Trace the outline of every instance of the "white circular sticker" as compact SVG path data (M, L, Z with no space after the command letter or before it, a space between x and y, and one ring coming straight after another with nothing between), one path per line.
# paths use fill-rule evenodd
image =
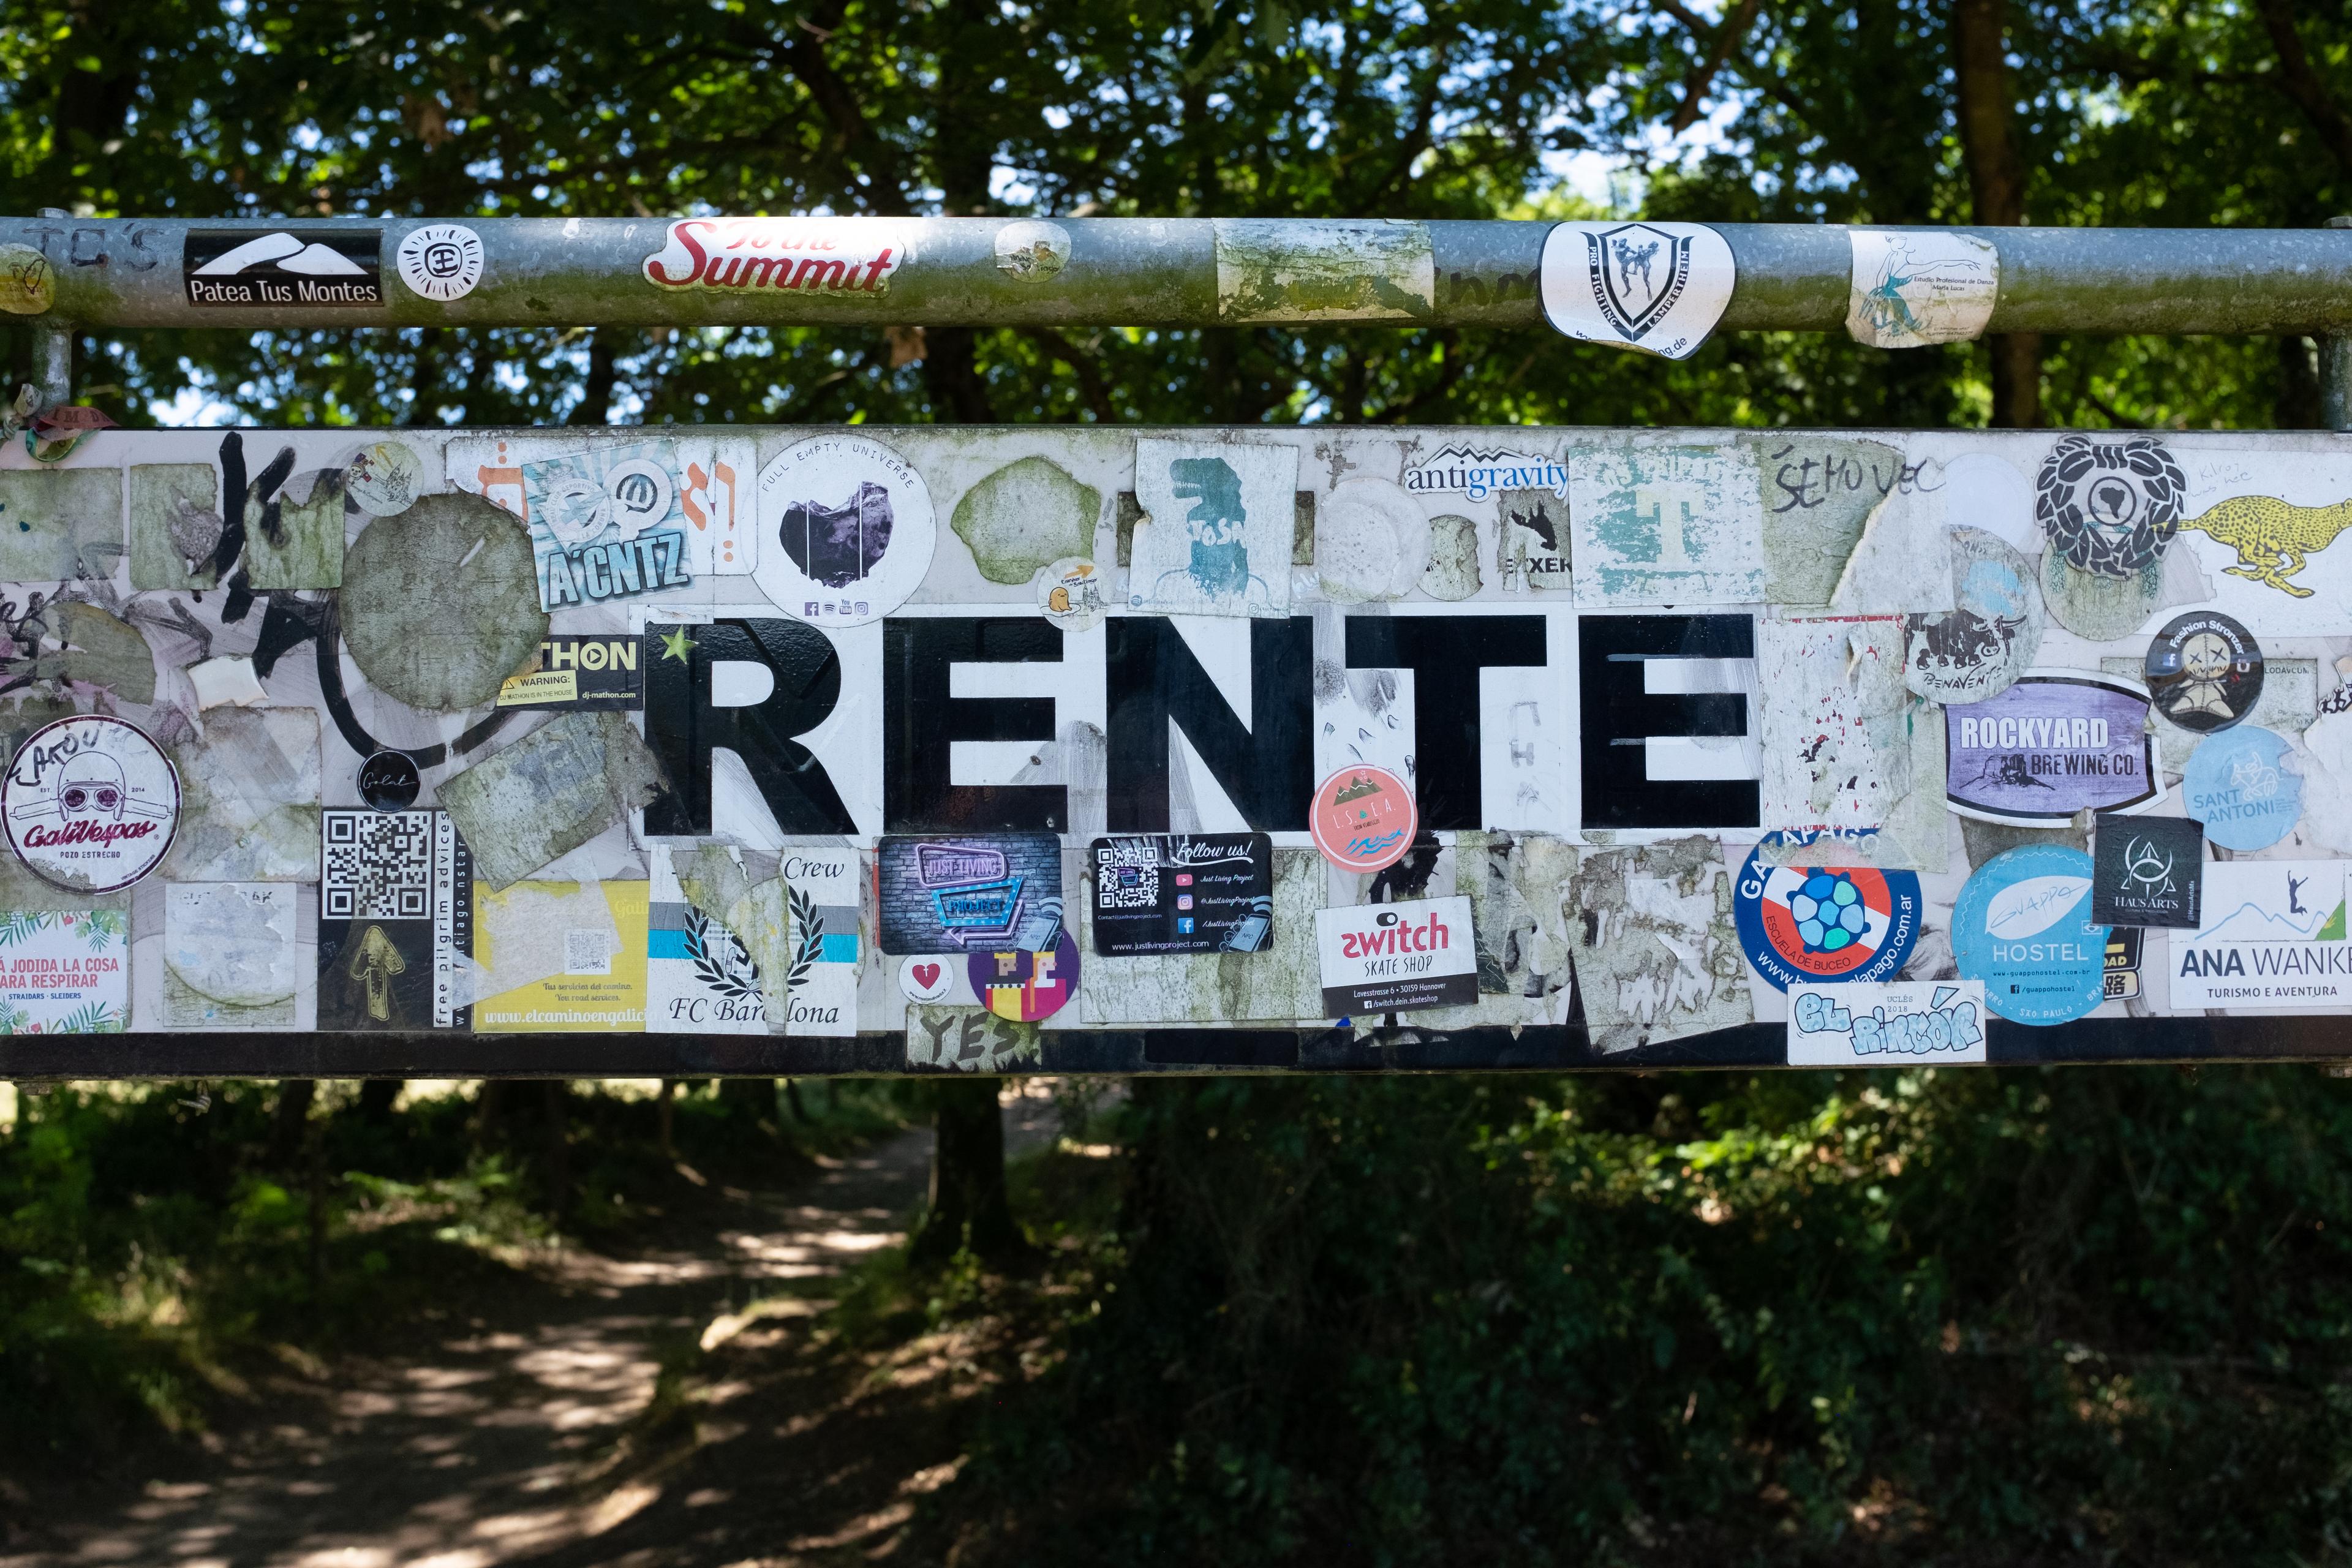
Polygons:
M919 955L905 958L900 968L899 980L903 994L910 1000L920 1003L939 1002L949 994L954 984L953 964L961 961L939 955Z
M1039 606L1046 617L1067 633L1093 630L1106 616L1108 603L1102 576L1092 561L1081 558L1064 558L1041 570L1034 583Z
M471 291L482 277L484 245L477 232L460 225L433 224L412 230L401 240L396 252L396 265L402 279L415 294L445 303L459 299Z
M633 539L668 515L675 497L675 482L669 471L656 461L640 458L619 462L604 477L604 492L609 500L610 521L619 527L623 540Z
M173 839L181 808L180 784L169 758L144 732L125 721L103 715L82 715L53 722L26 738L0 784L0 822L17 858L43 879L64 889L97 893L116 891L138 882L163 860Z
M820 626L849 627L877 620L900 605L922 583L937 543L935 510L923 479L897 452L868 437L845 435L817 437L795 445L769 462L758 477L758 513L762 538L753 577L767 598L788 615Z
M374 517L394 516L406 511L421 493L422 462L413 450L396 442L379 442L364 447L346 465L345 490L361 510Z

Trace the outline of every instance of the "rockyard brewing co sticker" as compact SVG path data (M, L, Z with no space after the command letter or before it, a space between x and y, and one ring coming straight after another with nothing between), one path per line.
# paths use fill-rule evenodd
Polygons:
M1309 826L1317 847L1328 860L1348 871L1378 871L1404 857L1418 826L1417 806L1412 786L1386 769L1359 764L1337 771L1319 784L1310 804Z
M2238 861L2207 866L2203 921L2193 937L2176 934L2171 942L2169 1005L2177 1011L2260 1008L2298 1011L2352 1003L2352 942L2347 942L2346 861Z
M1563 223L1548 231L1540 263L1540 293L1547 318L1556 330L1568 336L1681 360L1695 353L1718 322L1732 294L1737 273L1731 251L1722 236L1702 224L1635 222L1620 224Z
M1984 987L1974 979L1832 985L1807 983L1790 986L1787 1060L1790 1067L1905 1067L1986 1062Z
M375 229L305 228L270 231L190 229L185 236L183 268L186 297L192 307L373 308L385 304L381 277L381 233Z
M1254 952L1265 946L1271 935L1272 882L1270 837L1262 834L1124 836L1096 838L1091 847L1094 879L1093 931L1096 951L1107 956L1223 952Z
M1802 984L1884 982L1896 976L1918 939L1922 894L1915 873L1831 865L1759 867L1757 852L1749 853L1734 889L1734 921L1744 950L1758 973L1776 988L1788 992Z
M2104 998L2108 928L2090 919L2095 868L2091 857L2067 847L2035 845L2009 850L1989 861L1965 883L1954 910L1953 945L1962 978L1982 982L1987 1004L1995 1014L2019 1023L2040 1026L2071 1022L2094 1011Z
M2164 786L2147 725L2149 700L2144 688L2127 680L2084 670L2035 669L1985 702L1945 708L1948 743L1947 801L1953 812L1979 820L2027 826L2063 826L2077 811L2127 812L2146 809L2164 798Z
M1476 957L1470 901L1466 896L1386 904L1319 909L1316 917L1324 1013L1328 1019L1476 1003Z
M838 627L864 625L898 608L922 583L936 546L936 516L925 480L897 452L867 437L844 435L817 437L788 448L761 468L756 489L761 542L753 574L763 595L786 614L812 623Z
M179 779L168 758L143 731L120 718L84 714L50 723L26 739L0 784L0 822L18 859L45 880L58 888L91 893L113 892L140 881L162 861L173 843L182 805Z

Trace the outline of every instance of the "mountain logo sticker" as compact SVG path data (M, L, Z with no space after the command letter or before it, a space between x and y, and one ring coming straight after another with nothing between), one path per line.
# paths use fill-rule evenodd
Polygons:
M367 309L385 304L381 271L381 235L376 229L287 229L266 231L192 229L186 237L182 269L189 304L207 308Z

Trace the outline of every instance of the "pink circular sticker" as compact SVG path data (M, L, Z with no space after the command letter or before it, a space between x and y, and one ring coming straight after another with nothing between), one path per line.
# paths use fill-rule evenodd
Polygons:
M1038 951L1018 950L972 952L968 959L968 976L972 989L988 1011L1015 1022L1036 1022L1055 1014L1071 999L1077 987L1080 971L1079 951L1071 935L1065 930L1052 949Z
M168 757L142 731L123 720L103 715L81 715L50 723L25 740L0 784L0 823L16 857L44 880L62 889L92 893L114 892L138 882L163 860L173 839L182 803L179 781Z
M1387 769L1359 764L1335 772L1317 788L1309 810L1309 826L1318 847L1328 860L1346 869L1361 872L1377 871L1399 860L1411 846L1419 821L1412 786Z

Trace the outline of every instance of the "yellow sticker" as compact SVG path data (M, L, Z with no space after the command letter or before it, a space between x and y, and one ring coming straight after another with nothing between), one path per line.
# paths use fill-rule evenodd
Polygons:
M475 883L475 954L484 992L474 1003L474 1029L479 1033L639 1033L645 1026L647 963L648 882L576 883L525 880L496 891L481 882Z
M578 700L578 682L576 671L568 668L561 670L543 670L529 675L509 678L502 684L498 698L498 705L503 707L554 702L572 702Z

